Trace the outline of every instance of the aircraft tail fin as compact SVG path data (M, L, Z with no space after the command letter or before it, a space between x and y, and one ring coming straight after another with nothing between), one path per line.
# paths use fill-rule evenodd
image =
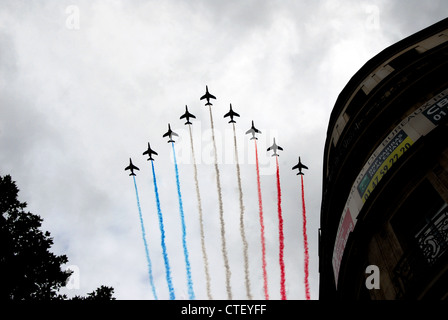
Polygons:
M236 123L236 121L232 120L231 120L227 123Z

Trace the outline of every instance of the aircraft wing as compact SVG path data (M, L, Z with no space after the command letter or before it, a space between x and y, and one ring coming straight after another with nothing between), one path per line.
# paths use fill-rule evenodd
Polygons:
M207 93L203 95L200 99L200 100L207 99L207 98L210 99L215 99L217 98L213 95L207 92Z
M169 132L168 132L164 134L163 137L165 137L169 135Z
M133 170L131 169L139 170L139 168L133 165L132 166L130 165L126 167L125 170Z
M279 146L277 146L278 149L282 151L283 151L283 148Z
M298 164L294 166L293 165L292 170L297 169L299 168L299 164Z
M188 117L192 118L196 118L194 115L188 112L184 113L180 118L181 119Z
M170 133L175 136L178 136L178 134L173 131Z
M224 115L224 117L233 116L241 117L240 116L240 115L232 110L233 111L230 111Z
M158 155L157 152L156 152L152 150L146 150L143 154L143 155L148 154L150 156L152 154Z
M245 133L248 134L252 132L254 132L254 130L252 128L250 129Z
M302 168L307 169L308 169L308 167L302 164Z
M268 151L272 150L272 146L268 148L267 151Z

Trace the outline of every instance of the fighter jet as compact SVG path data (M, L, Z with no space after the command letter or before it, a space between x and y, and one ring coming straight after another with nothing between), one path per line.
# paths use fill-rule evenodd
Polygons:
M208 90L208 86L206 86L206 93L199 99L201 100L206 99L207 101L206 106L209 105L211 106L212 104L210 103L210 99L216 99L216 97L209 93Z
M148 154L149 158L147 159L148 161L151 160L153 161L154 160L151 155L154 154L154 155L158 155L157 152L156 152L150 148L150 145L148 141L148 148L144 153L143 151L143 155Z
M255 139L257 140L256 136L255 138L255 133L260 133L261 135L261 131L255 128L254 126L254 122L252 119L252 125L250 129L245 133L247 134L252 133L252 137L251 140Z
M170 125L169 123L168 126L168 131L162 136L164 137L169 136L168 144L170 142L174 142L176 141L172 140L172 135L177 136L178 136L178 134L171 130Z
M133 164L131 159L130 157L130 162L129 166L128 166L124 169L126 170L124 171L129 170L132 172L128 175L131 176L136 176L136 175L133 171L135 170L133 169L138 170L140 169L134 165Z
M273 145L268 148L267 151L273 150L274 152L275 153L271 156L278 156L276 157L280 156L277 154L277 150L279 150L283 151L283 148L277 145L275 141L275 139L274 137Z
M230 111L224 115L224 118L230 116L231 121L230 119L229 123L236 123L233 119L234 116L239 117L240 117L240 115L232 110L232 106L230 103Z
M186 110L185 113L179 118L181 119L186 118L187 122L186 121L185 125L189 124L193 124L189 121L189 118L196 118L195 116L188 111L188 107L186 105L185 108L186 106Z
M299 169L299 173L298 171L297 175L304 175L304 173L302 173L302 169L308 169L308 167L302 164L301 161L300 157L299 156L298 164L293 167L292 166L292 170L297 169Z

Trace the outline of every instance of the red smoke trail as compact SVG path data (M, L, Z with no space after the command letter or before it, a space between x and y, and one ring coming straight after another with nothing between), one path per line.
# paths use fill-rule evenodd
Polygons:
M269 301L268 286L267 274L266 265L266 252L264 232L263 210L262 206L261 187L260 180L259 165L258 158L257 143L255 139L254 138L255 146L256 164L257 180L258 192L259 208L259 212L261 232L262 257L263 278L264 280L264 289L265 299Z
M283 222L281 204L281 192L280 181L279 168L278 157L276 157L276 163L277 169L276 173L277 179L278 206L279 231L279 261L281 274L280 287L281 299L286 301L285 278L285 269L283 252L284 248Z
M304 189L303 175L301 175L302 193L302 200L303 222L303 228L304 250L304 270L305 276L304 280L305 284L305 288L306 300L310 300L310 291L308 278L309 276L309 271L308 267L309 261L308 244L306 228L306 210L305 206Z

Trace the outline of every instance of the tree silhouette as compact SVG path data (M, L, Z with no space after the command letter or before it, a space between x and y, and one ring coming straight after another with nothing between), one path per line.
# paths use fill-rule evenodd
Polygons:
M0 277L2 278L0 288L0 300L36 300L67 299L66 295L60 295L57 291L65 285L72 272L61 270L61 265L67 263L68 259L66 255L58 256L49 251L54 242L48 231L44 232L40 230L43 219L39 216L25 211L27 204L18 200L18 194L19 190L9 174L0 178ZM77 297L78 300L113 299L113 288L102 286L95 291L91 293L85 298Z
M115 300L112 295L113 295L114 289L110 287L105 286L101 286L101 287L96 289L96 291L87 294L87 297L84 297L76 296L71 300L97 300L95 301L102 300Z

